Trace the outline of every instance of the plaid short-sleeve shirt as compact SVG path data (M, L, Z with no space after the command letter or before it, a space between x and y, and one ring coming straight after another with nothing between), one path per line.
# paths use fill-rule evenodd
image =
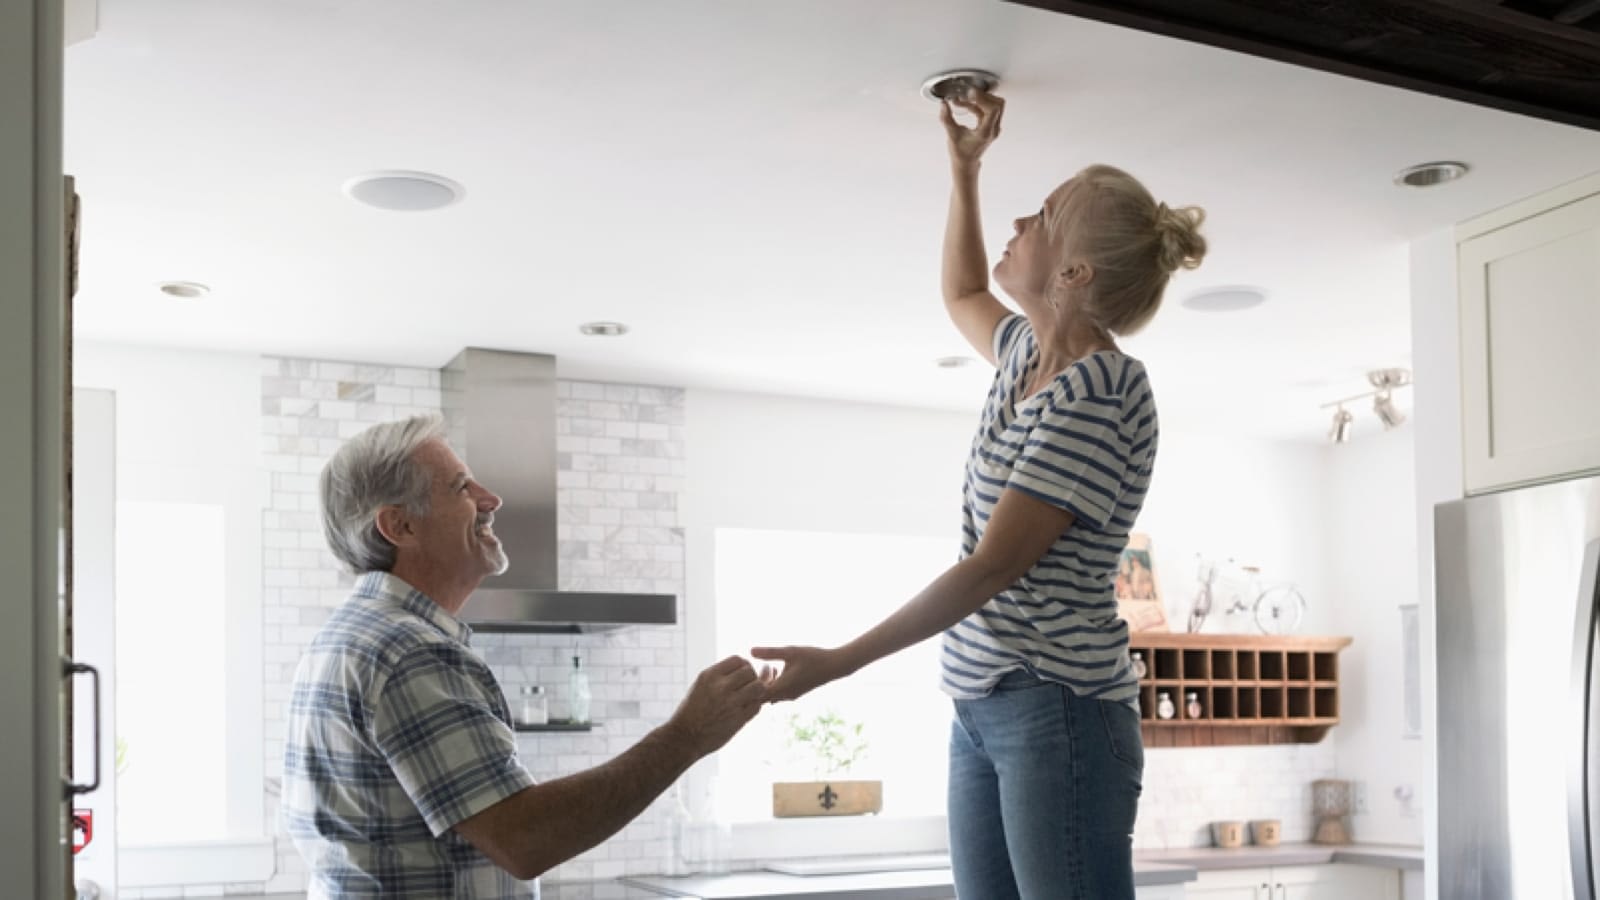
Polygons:
M296 670L288 714L282 804L282 823L312 870L311 898L423 898L445 900L527 900L538 897L537 881L519 882L452 830L453 826L535 783L518 759L506 699L486 664L468 645L471 630L404 581L386 572L361 575L353 593L318 633Z

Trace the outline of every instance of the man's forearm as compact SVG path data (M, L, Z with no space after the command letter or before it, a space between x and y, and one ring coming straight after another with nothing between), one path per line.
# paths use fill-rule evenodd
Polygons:
M668 724L653 731L628 750L605 764L526 789L518 824L522 830L518 855L529 870L541 873L596 846L621 830L672 784L701 756Z

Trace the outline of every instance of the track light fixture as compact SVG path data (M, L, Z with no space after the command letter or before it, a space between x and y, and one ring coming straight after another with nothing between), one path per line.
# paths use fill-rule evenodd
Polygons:
M1387 431L1405 422L1406 417L1393 403L1393 394L1396 389L1411 385L1412 379L1410 371L1399 367L1370 371L1367 376L1374 389L1323 404L1320 408L1335 407L1335 411L1329 433L1329 440L1336 444L1348 442L1355 416L1345 409L1345 404L1369 397L1373 397L1373 410Z
M1354 417L1349 411L1340 406L1334 415L1328 438L1334 443L1344 443L1348 441Z

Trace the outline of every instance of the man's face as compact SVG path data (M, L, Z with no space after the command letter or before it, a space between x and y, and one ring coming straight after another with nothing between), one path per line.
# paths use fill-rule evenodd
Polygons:
M435 569L455 576L480 578L503 573L510 562L492 530L493 513L502 505L502 499L476 482L466 466L443 440L431 440L417 448L415 459L430 473L432 482L428 514L414 521L419 551Z

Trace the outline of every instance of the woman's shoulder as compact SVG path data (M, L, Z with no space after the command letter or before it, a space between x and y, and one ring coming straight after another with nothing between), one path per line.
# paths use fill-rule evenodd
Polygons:
M1008 313L996 323L993 341L996 360L1002 364L1008 359L1022 353L1028 352L1035 338L1031 324L1026 317L1017 313Z
M1076 361L1056 376L1053 385L1053 390L1070 398L1080 396L1104 400L1121 399L1136 399L1149 392L1148 375L1142 361L1119 350L1112 349L1093 352Z

